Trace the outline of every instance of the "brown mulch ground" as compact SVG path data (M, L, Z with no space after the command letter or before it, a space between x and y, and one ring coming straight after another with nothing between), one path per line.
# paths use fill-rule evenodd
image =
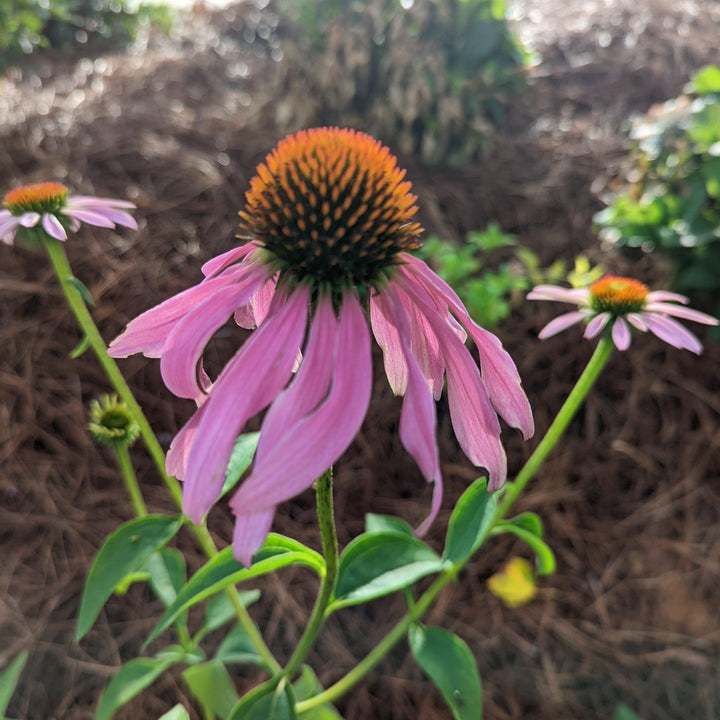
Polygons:
M720 715L720 593L719 345L710 345L701 359L641 336L608 370L521 504L544 517L559 572L542 582L539 598L522 610L507 610L486 590L485 581L511 551L526 552L508 540L495 541L441 597L427 621L449 627L467 640L481 665L487 720L608 720L617 702L626 702L646 720L716 720ZM60 69L54 65L0 79L0 163L4 186L54 177L83 192L130 198L138 203L141 232L82 232L67 245L74 269L98 302L93 314L108 340L136 313L198 280L200 263L232 243L235 215L256 164L278 139L272 129L256 129L257 109L271 100L264 78L276 41L249 31L274 22L272 10L239 6L211 16L198 12L173 42ZM0 665L25 648L31 656L9 714L21 718L90 718L102 688L119 664L136 654L159 609L141 585L110 601L90 635L78 645L72 636L84 577L102 538L131 514L109 456L93 446L85 431L85 404L108 387L92 356L67 359L79 336L45 259L4 247L0 269L0 543ZM527 0L514 4L519 29L545 57L522 104L515 108L506 135L486 161L470 168L428 170L410 158L401 158L419 196L423 222L430 231L457 237L494 219L548 261L582 252L625 269L598 247L589 222L606 179L617 175L623 147L621 124L628 113L677 94L694 70L713 58L720 40L718 4L708 2ZM397 439L399 404L378 372L372 410L357 441L336 468L337 505L342 545L361 530L364 512L393 513L417 523L426 513L430 493ZM499 332L519 367L536 414L538 437L549 424L591 352L576 330L540 344L535 335L552 310L527 304ZM450 717L441 700L400 645L383 666L338 705L344 718L430 719ZM324 684L334 681L373 645L401 613L401 602L390 599L332 618L311 660ZM299 569L262 582L263 600L252 611L279 657L286 657L305 620L315 587ZM163 389L157 362L134 358L122 363L140 401L166 444L193 409ZM446 410L440 405L440 432L447 488L444 513L429 538L439 547L451 505L475 474L455 446ZM155 719L180 699L192 706L177 675L169 675L117 717ZM279 511L275 529L318 546L311 492ZM133 452L151 510L170 511L170 504L140 446ZM507 433L510 470L517 470L534 445ZM220 507L209 518L220 546L230 539L231 517ZM650 281L659 271L646 261L629 268ZM188 538L182 539L193 570L203 562ZM220 338L217 353L226 353L231 340ZM238 675L239 688L257 679Z

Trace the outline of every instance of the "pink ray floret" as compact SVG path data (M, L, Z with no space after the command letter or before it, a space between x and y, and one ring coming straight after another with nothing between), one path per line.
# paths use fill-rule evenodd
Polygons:
M609 328L610 336L617 349L624 351L630 346L633 328L640 332L651 332L662 340L679 349L687 349L697 354L702 353L702 345L697 337L673 318L678 318L708 325L718 325L718 319L707 314L687 307L688 298L677 293L662 290L651 292L640 282L630 278L607 276L585 289L571 289L547 285L538 286L527 295L528 299L558 301L578 305L580 309L559 316L546 325L539 333L540 339L546 339L578 323L585 322L584 338L595 338Z

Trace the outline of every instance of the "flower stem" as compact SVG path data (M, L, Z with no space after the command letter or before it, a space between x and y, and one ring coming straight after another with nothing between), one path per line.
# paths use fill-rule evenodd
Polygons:
M541 441L520 471L514 481L506 483L504 494L495 514L495 522L505 517L510 508L533 477L549 453L559 440L602 371L614 348L612 340L607 337L602 337L586 367Z
M305 630L285 669L285 673L289 681L297 673L305 657L311 648L325 620L325 614L335 587L338 567L338 547L333 508L332 466L316 482L316 498L323 553L326 564L325 572L322 578L319 593L311 617Z
M486 540L495 524L504 518L512 505L534 475L548 454L558 441L602 371L614 347L611 339L605 337L600 339L595 351L582 374L545 435L519 473L514 483L507 483L507 489L495 513L493 522L489 523L480 545ZM404 637L411 625L421 619L447 584L456 579L460 571L471 558L456 564L443 571L410 609L407 613L363 660L336 683L320 693L297 704L296 713L300 715L327 703L331 703L344 695L377 665L396 643Z
M116 459L136 517L145 517L148 513L147 508L140 490L127 447L119 447L115 449Z
M174 503L182 512L182 493L178 481L167 474L165 466L165 454L156 437L148 421L113 358L108 355L106 345L78 289L73 283L74 278L63 243L48 237L44 243L66 299L100 364L118 395L126 404L139 427L141 436ZM264 641L234 587L229 587L226 592L234 607L240 624L252 640L254 646L273 674L280 672L281 667ZM212 537L206 527L190 524L190 528L208 559L214 557L218 552Z

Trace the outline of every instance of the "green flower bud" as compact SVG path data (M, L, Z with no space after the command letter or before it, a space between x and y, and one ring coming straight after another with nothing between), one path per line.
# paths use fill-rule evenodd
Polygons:
M94 439L100 443L117 449L129 447L138 437L140 433L140 428L133 418L126 404L114 395L104 395L90 403L89 409L90 415L90 421L88 428Z

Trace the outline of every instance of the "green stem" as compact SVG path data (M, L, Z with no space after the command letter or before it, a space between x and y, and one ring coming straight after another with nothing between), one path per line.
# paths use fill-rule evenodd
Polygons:
M496 523L504 518L512 505L534 475L548 454L558 441L599 376L612 352L614 346L610 338L603 337L582 374L545 435L519 473L514 483L507 483L505 494L495 513L494 521L489 523L480 545L487 539ZM317 695L296 704L296 713L300 715L327 703L333 702L342 696L367 675L406 634L411 625L421 619L447 584L454 580L470 558L444 571L375 648L354 668L336 683Z
M182 511L182 493L178 481L167 474L165 467L165 454L143 412L114 360L107 353L107 347L95 324L77 287L72 283L73 275L63 243L48 237L45 246L67 301L98 360L119 397L125 402L139 427L141 436L152 458L163 481L177 507ZM233 586L225 590L236 611L238 620L253 642L254 646L273 674L281 672L281 667L270 651L241 601L237 591ZM218 551L207 527L190 524L191 530L208 559L214 557Z
M326 564L325 572L322 578L319 593L309 622L285 669L286 676L291 680L300 668L305 657L311 648L325 620L325 614L334 590L337 577L338 563L338 547L333 508L332 466L316 481L316 498L323 553Z
M495 514L495 522L505 517L510 508L529 482L534 476L549 453L556 444L573 418L603 369L614 348L611 338L603 336L600 340L585 369L541 441L525 464L519 472L514 482L506 483L504 494Z
M119 469L129 495L134 512L137 517L145 517L148 513L147 508L140 490L127 447L119 447L114 449Z

